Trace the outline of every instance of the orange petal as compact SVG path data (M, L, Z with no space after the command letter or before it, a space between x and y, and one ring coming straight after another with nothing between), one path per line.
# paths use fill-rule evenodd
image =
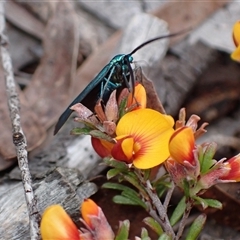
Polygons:
M89 216L98 216L99 214L99 208L98 206L93 200L89 199L85 199L82 204L81 206L81 210L82 216L87 225L91 228L92 228L91 220L90 220Z
M128 97L127 107L130 107L135 105L137 106L133 108L135 109L139 109L146 108L147 101L146 92L146 91L142 84L139 83L135 86L134 97L133 99L132 94L131 92Z
M124 137L120 139L119 138L115 138L117 139L117 143L114 146L111 152L113 158L117 159L118 160L123 161L129 164L132 163L133 154L134 140L132 137Z
M139 109L134 111L133 111L126 114L121 118L117 126L116 131L117 136L131 136L134 140L134 144L133 163L137 168L144 169L151 168L158 165L167 159L169 155L168 144L170 138L173 132L174 132L172 123L162 114L154 110L150 109Z
M235 45L237 48L240 44L240 21L238 21L234 24L233 29L233 40L235 44Z
M45 210L43 214L40 226L40 230L41 234L43 240L80 240L79 233L78 229L77 228L69 216L65 211L60 205L52 205Z
M169 148L171 157L176 161L181 164L184 164L184 161L187 161L194 165L194 159L193 152L195 145L195 141L193 132L192 128L188 127L183 127L178 129L177 129L172 136L169 143Z
M111 149L113 148L114 144L109 142L102 139L100 139L92 137L91 140L92 145L97 154L102 158L106 157L111 155Z
M102 210L95 202L90 199L86 199L82 204L81 208L82 216L84 220L86 225L91 229L92 237L93 238L89 238L87 239L89 240L97 239L95 240L114 240L114 234ZM82 238L86 240L87 240L86 238ZM82 234L81 237L83 236Z
M226 167L227 165L230 169L230 170L227 175L226 175L223 177L220 178L223 180L234 180L238 182L240 181L240 154L237 155L230 159L226 162L225 161Z

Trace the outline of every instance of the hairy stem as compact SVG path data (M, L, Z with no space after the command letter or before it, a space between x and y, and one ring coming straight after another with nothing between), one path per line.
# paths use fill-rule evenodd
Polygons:
M173 239L175 238L175 234L170 223L166 210L163 205L152 186L149 180L145 181L141 173L136 171L136 173L140 181L145 188L152 202L152 204L156 209L159 216L158 215L158 219L154 219L160 223L163 229L165 233ZM153 214L152 217L154 217ZM160 219L160 222L159 221Z
M179 224L179 226L178 231L176 236L176 240L180 239L180 238L182 235L184 229L186 225L188 218L189 215L191 211L193 205L191 199L187 199L186 202L186 208L182 218Z

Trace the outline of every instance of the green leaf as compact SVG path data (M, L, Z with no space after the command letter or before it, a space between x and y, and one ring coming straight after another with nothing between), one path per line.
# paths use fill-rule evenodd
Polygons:
M217 200L213 199L204 199L206 203L207 201L208 206L213 208L220 209L221 211L222 207L223 207L221 202Z
M139 204L134 201L133 201L130 199L121 195L117 195L113 197L113 202L119 204L127 205L131 205L138 206Z
M151 170L152 169L145 169L147 170L142 170L142 171L144 174L144 178L145 182L147 179L148 181L150 176Z
M113 142L113 139L108 135L98 130L91 130L89 133L91 136L96 138L105 140L109 142Z
M144 208L145 209L147 209L147 207L145 203L139 198L138 194L134 191L123 191L121 195L127 198L133 202L134 202L138 205Z
M143 222L148 226L155 232L159 235L161 235L163 232L163 230L159 223L154 219L151 217L147 217L143 219Z
M202 145L198 145L197 150L198 154L198 158L200 165L201 166L203 159L204 154L203 150L203 146Z
M208 207L211 207L219 209L222 209L222 203L217 200L211 199L204 199L200 197L196 196L193 199L196 201L195 204L201 204L204 210L205 209Z
M123 173L123 178L130 183L139 190L146 200L147 199L149 198L147 193L144 187L140 184L138 179L136 175L134 175L136 174L132 172L128 172L124 174Z
M165 182L165 184L158 184L155 188L157 193L160 199L160 197L162 197L165 192L170 188L171 184L172 183L167 182L169 183Z
M145 209L147 208L146 204L141 200L138 193L134 190L128 187L118 183L115 183L107 182L102 185L103 188L118 190L122 191L121 196L125 198L123 199L124 203L120 202L115 202L117 201L121 201L122 198L113 198L113 200L115 203L124 204L137 205L142 207ZM128 199L129 201L125 200ZM118 194L117 196L119 196Z
M120 169L110 169L107 173L107 178L108 180L118 175L121 171Z
M198 236L203 228L204 225L206 220L206 215L204 214L202 214L196 218L192 224L187 235L186 240L193 240L197 239Z
M124 240L128 239L129 235L130 224L129 220L126 220L122 221L124 222L120 221L120 224L117 235L116 234L115 240Z
M156 190L157 193L159 197L162 197L165 192L170 188L171 188L172 184L169 180L169 176L170 175L166 174L161 177L162 178L157 179L157 181L153 182L153 186Z
M208 205L207 201L204 201L206 200L202 198L197 196L194 196L193 199L195 200L195 204L199 204L202 205L202 208L205 209L209 206Z
M81 128L77 127L77 128L72 129L70 133L70 134L75 135L90 135L90 133L91 129L86 127L85 128Z
M125 98L120 102L119 107L119 118L120 120L123 116L124 114L125 116L126 110L125 111L127 103L127 98Z
M159 178L155 181L153 182L153 186L155 186L159 184L169 183L169 181L167 181L169 178L170 177L169 174L165 174Z
M131 192L137 196L138 196L138 193L134 190L131 188L121 184L117 183L116 183L107 182L103 184L102 187L104 188L118 190L123 191L127 191Z
M183 185L184 195L187 197L191 196L190 195L190 186L189 188L190 183L186 180L188 179L184 179L183 181Z
M172 215L170 219L171 226L173 226L180 220L183 215L184 212L186 208L186 197L184 196L178 204L174 211L173 211Z
M213 165L213 164L217 161L213 159L214 155L216 151L216 147L217 147L216 143L212 142L213 143L209 143L209 144L206 148L204 152L202 157L202 161L200 162L201 172L202 174L207 172Z
M143 207L145 209L147 208L146 204L140 199L139 195L136 191L129 187L123 185L119 183L115 183L107 182L102 185L102 188L106 188L111 189L118 190L122 191L121 196L122 196L130 200L130 205L137 205ZM125 199L124 200L124 204L127 204Z
M112 167L115 168L122 170L126 170L127 172L128 168L128 167L126 163L119 161L116 160L112 158L104 158L103 160L107 165Z
M158 239L159 240L171 240L171 236L170 238L166 233L162 234Z
M141 240L151 240L148 234L148 232L146 228L142 228L141 233Z

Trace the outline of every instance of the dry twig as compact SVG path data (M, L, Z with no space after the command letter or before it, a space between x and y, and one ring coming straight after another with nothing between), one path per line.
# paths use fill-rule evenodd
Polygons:
M32 240L39 239L39 231L38 225L40 218L37 208L37 202L34 196L31 177L28 165L27 142L20 123L20 117L19 108L20 104L14 80L13 70L12 67L12 63L8 49L7 50L8 43L6 35L4 33L5 26L4 7L3 2L0 2L0 52L5 78L7 95L8 99L8 103L12 125L13 131L13 141L15 145L16 149L19 167L21 171L22 177L23 186L24 186L25 197L27 204L29 216L30 226L30 234Z

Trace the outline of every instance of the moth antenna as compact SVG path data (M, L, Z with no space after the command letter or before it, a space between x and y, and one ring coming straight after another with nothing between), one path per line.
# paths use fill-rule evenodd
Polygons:
M157 40L163 39L166 38L174 37L185 33L190 31L191 29L192 28L184 30L178 32L166 35L165 35L151 39L143 43L137 47L130 53L127 55L131 55L133 54L146 45Z

